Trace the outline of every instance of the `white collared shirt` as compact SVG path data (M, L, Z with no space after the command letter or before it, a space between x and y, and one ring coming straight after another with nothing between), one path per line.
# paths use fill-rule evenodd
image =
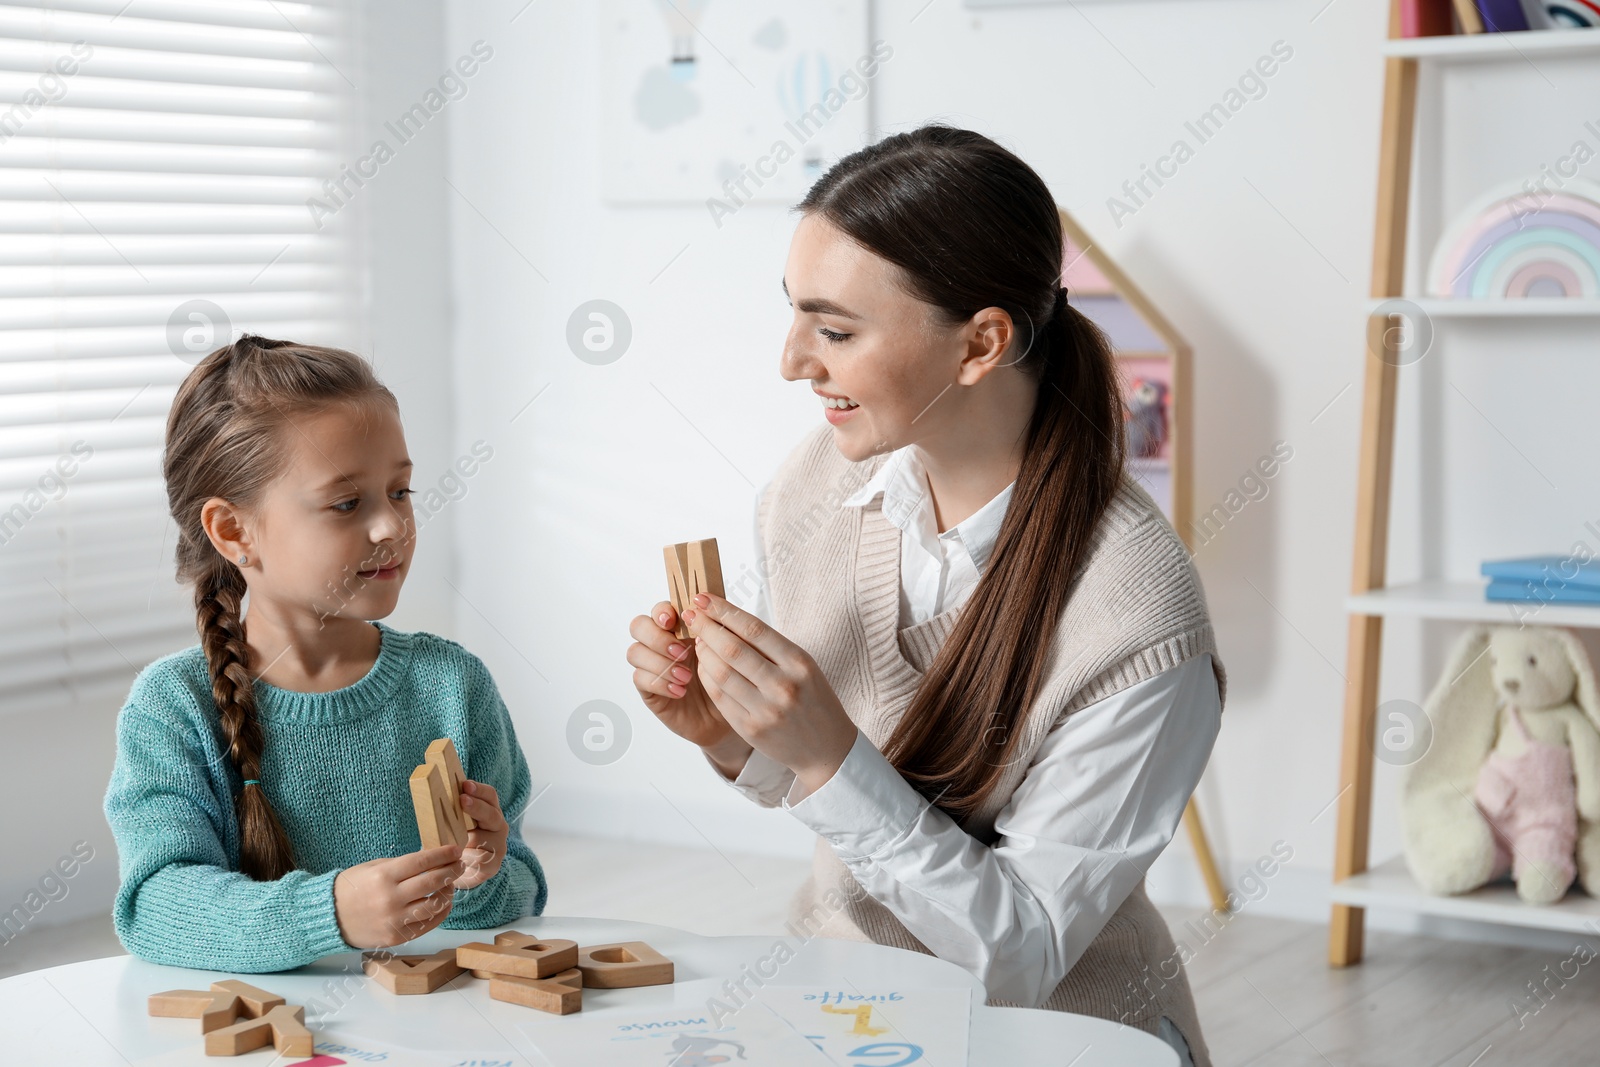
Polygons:
M964 601L975 586L991 554L1012 494L1013 482L972 515L945 532L938 532L932 495L924 469L910 446L893 452L869 481L843 502L847 506L865 506L882 493L884 516L902 532L899 626L903 628L919 624Z
M1202 654L1079 710L1045 738L1023 780L995 821L996 844L985 847L910 786L871 742L860 734L837 773L817 791L805 797L790 770L756 751L730 785L760 805L780 806L827 840L860 884L938 956L962 966L985 982L990 999L1036 1006L1048 997L1168 844L1206 764L1220 726L1220 701L1209 654ZM896 451L845 506L864 506L883 493L883 513L901 532L901 627L924 621L965 601L989 560L1012 491L1009 486L968 519L942 534L937 531L925 473L910 446ZM761 590L750 610L770 621L764 567Z
M891 453L875 474L842 503L846 506L863 507L882 493L884 516L903 533L900 557L899 627L903 628L919 624L963 602L976 585L991 555L1015 485L1009 484L971 516L944 532L938 532L932 496L924 469L910 446ZM764 567L760 568L763 581L749 610L765 619L769 616Z

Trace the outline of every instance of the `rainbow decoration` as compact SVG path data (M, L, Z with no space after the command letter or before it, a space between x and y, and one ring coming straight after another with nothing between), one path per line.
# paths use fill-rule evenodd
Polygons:
M1592 0L1545 0L1543 7L1553 27L1559 29L1600 27L1600 4Z
M1576 178L1565 183L1559 192L1531 192L1521 187L1501 189L1478 200L1449 227L1436 246L1428 272L1428 290L1431 295L1461 299L1570 298L1600 299L1600 184Z

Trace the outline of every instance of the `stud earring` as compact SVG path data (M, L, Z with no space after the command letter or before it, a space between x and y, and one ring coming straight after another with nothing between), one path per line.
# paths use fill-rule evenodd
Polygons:
M238 564L241 566L245 565L248 561L247 555L241 554L238 558Z

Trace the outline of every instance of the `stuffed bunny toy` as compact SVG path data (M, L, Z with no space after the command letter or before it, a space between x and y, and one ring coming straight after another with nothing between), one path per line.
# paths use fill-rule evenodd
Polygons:
M1422 888L1439 895L1466 892L1510 873L1522 900L1536 905L1559 901L1576 878L1591 895L1600 896L1600 709L1594 673L1583 646L1572 632L1545 626L1506 627L1470 629L1457 643L1424 709L1432 725L1431 745L1409 769L1402 793L1402 816L1408 865Z

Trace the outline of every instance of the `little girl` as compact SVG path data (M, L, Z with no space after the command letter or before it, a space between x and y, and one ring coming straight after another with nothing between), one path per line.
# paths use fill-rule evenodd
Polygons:
M332 953L402 944L437 926L484 929L544 910L546 877L517 827L530 796L530 775L505 706L485 665L455 642L429 634L400 632L376 621L394 610L416 541L408 485L411 468L395 398L360 358L344 351L248 336L207 356L181 384L168 419L163 474L177 531L178 579L193 585L201 644L156 661L139 674L118 719L118 755L104 805L120 853L121 881L114 909L115 930L128 951L158 963L244 973L289 969ZM451 737L468 774L461 805L477 824L466 845L422 850L407 781L431 740Z

